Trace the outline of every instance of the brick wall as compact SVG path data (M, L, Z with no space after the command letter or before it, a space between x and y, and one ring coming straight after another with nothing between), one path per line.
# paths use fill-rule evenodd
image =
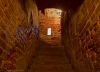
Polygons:
M30 64L29 61L30 63L30 58L31 58L35 50L36 47L37 49L37 43L38 45L37 41L38 33L35 31L38 31L38 27L34 25L36 25L39 23L35 20L35 24L31 25L32 24L28 24L27 20L28 20L27 14L23 9L21 5L18 0L0 0L0 72L6 70L22 70L27 69L28 64ZM36 14L37 8L35 4L35 3L33 4L34 6L33 14L35 14L33 18L36 18L38 14ZM31 29L34 29L34 33L30 32L33 30Z
M100 71L100 58L99 60L100 56L100 39L99 41L100 37L100 2L99 0L95 0L94 2L94 0L88 1L89 0L84 0L84 1L77 11L72 11L74 10L69 9L67 13L69 13L66 15L69 15L67 19L69 19L69 21L67 20L69 22L65 22L69 24L65 25L64 26L64 33L62 33L66 36L63 36L68 38L64 41L65 47L66 45L66 50L70 59L70 61L75 69L76 69L77 72L95 72Z
M50 44L55 45L61 44L61 26L60 22L61 18L59 17L61 17L60 13L62 12L58 12L59 10L58 9L54 9L50 8L51 9L48 8L44 10L44 14L40 11L39 10L39 15L40 29L40 35L39 35L41 40L46 43ZM51 30L52 31L50 36L47 35L47 28L49 28L50 26Z

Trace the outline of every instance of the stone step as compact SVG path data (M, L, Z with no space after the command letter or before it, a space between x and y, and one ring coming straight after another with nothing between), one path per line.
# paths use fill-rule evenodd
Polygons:
M56 57L52 56L38 56L34 59L55 59L60 60L58 59L63 60L67 60L69 59L65 56L66 57L62 57L54 56Z
M73 72L72 68L71 68L70 64L54 64L56 65L49 64L51 65L47 64L39 64L35 65L32 65L31 67L31 71L36 72Z
M46 50L48 51L43 50L39 50L38 52L37 50L37 54L36 52L37 56L41 55L40 56L44 55L42 56L59 56L57 57L61 56L60 57L66 56L66 53L62 51L52 51Z
M69 62L69 60L67 58L59 57L52 58L48 57L47 58L43 56L44 57L38 57L32 61L35 61L32 63L37 64L68 64Z
M57 70L58 69L52 70L53 69L49 70L30 70L27 72L75 72L72 70L66 70L68 71L59 69Z
M51 51L64 51L66 49L62 48L57 47L59 48L53 47L55 48L45 47L40 47L42 48L38 48L38 50L42 50Z
M51 47L47 46L41 46L37 49L39 50L52 51L65 51L64 47L62 46L59 47L55 46L49 46Z
M63 48L65 46L62 45L58 45L60 46L56 45L46 45L48 46L43 45L39 45L39 47L43 47L52 48Z

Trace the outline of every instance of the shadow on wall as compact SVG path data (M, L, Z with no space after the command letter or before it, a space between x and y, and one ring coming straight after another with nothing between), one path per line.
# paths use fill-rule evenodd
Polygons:
M77 14L77 12L82 4L83 4L85 0L69 0L67 6L67 10L66 8L67 12L66 10L67 15L67 19L66 22L65 27L68 27L68 25L71 20L73 16L73 14L74 16L76 12Z
M74 12L78 10L82 4L83 4L84 0L69 0L68 3L68 11L69 9L74 11Z

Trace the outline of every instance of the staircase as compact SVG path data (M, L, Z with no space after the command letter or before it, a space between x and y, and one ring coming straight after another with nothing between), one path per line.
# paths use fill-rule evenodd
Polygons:
M36 57L34 59L33 57L33 62L28 72L74 72L71 67L71 66L67 57L63 46L43 46L41 44L37 51Z

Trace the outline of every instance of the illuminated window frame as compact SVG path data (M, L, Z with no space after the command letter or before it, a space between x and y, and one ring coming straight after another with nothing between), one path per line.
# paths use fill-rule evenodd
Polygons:
M47 29L47 35L51 35L52 31L52 30L49 26Z

